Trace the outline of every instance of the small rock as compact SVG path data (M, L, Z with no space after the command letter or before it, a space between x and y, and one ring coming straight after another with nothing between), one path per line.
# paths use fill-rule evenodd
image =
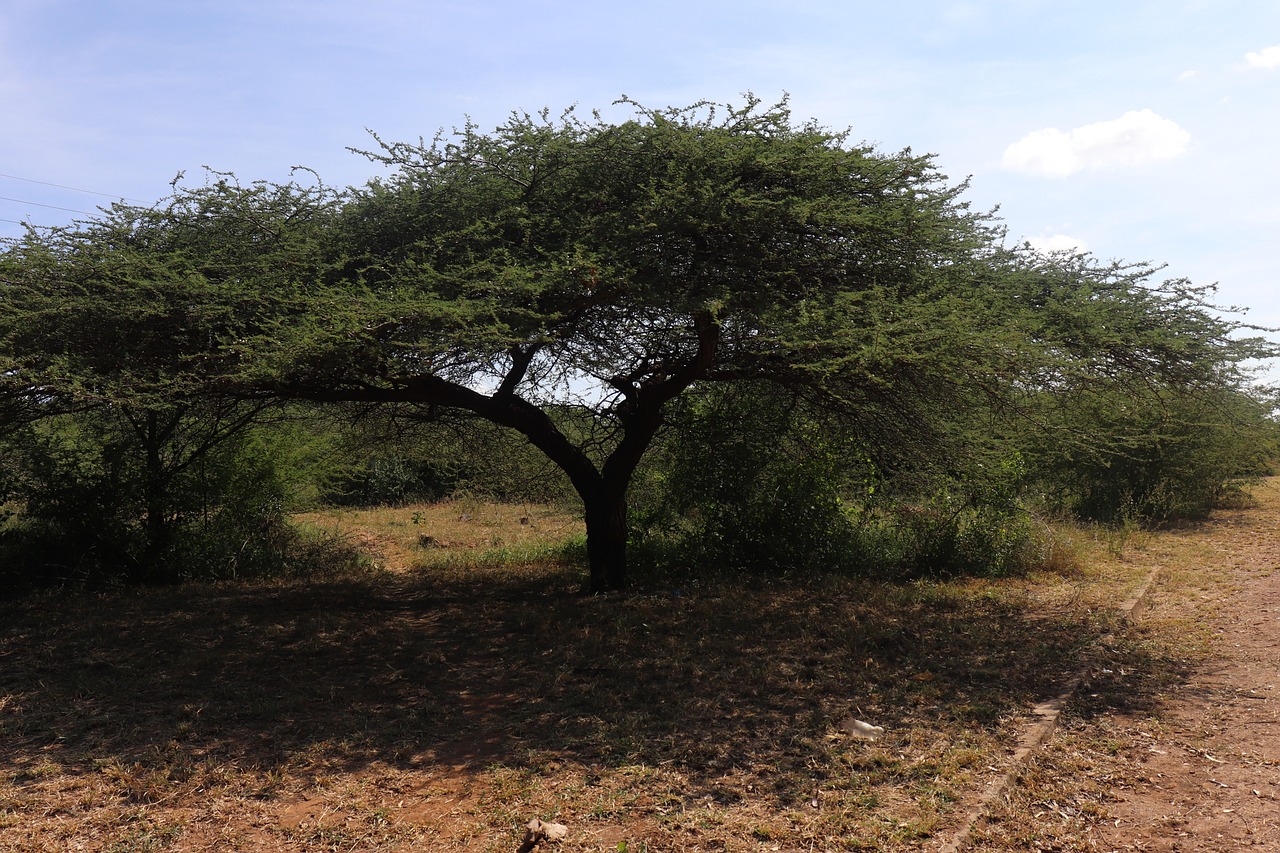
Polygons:
M568 833L568 827L562 824L544 822L535 818L530 820L526 826L526 834L517 853L529 853L544 841L551 842L556 842L564 839Z
M884 733L883 728L849 716L841 725L842 730L853 737L870 741L878 740Z

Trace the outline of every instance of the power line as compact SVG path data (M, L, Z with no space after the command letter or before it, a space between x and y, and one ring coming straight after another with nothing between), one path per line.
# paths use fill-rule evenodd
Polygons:
M12 175L0 173L0 178L6 178L25 182L75 191L128 201L142 202L142 199L136 199L117 194L106 193L78 188L70 186Z
M13 202L21 204L31 205L87 215L95 215L94 213L87 211L36 202L3 196L0 196L0 200Z

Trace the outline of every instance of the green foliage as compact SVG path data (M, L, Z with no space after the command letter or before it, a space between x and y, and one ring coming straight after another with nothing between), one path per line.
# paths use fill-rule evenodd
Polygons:
M636 484L637 523L643 550L671 564L776 574L837 572L896 578L1010 574L1033 568L1038 558L1038 534L1020 497L1025 475L1020 457L973 464L963 477L917 468L890 475L877 463L854 436L793 400L749 388L718 386L693 393L675 419L673 432Z
M662 470L651 467L641 479L640 493L648 492L649 502L639 501L640 525L655 542L674 545L679 559L692 564L718 564L732 570L805 573L847 567L850 560L853 531L841 499L844 485L859 474L857 445L835 442L814 419L803 416L794 401L753 388L712 387L694 393L674 417L677 427L664 447ZM869 461L861 474L871 476Z
M47 421L10 438L5 451L12 463L6 489L7 497L21 510L3 533L7 550L39 555L35 560L7 560L13 582L25 586L22 576L29 574L36 583L103 574L102 566L110 566L111 574L122 575L137 544L136 523L141 507L125 481L133 479L119 440L112 441L110 424L103 418L63 419Z
M160 444L147 444L149 418L108 406L87 412L47 419L11 438L6 449L12 462L6 492L17 512L0 534L7 585L18 588L76 583L91 586L119 582L167 582L196 578L221 578L279 573L284 568L294 536L284 517L285 487L273 458L262 452L263 441L245 430L202 447L199 439L208 437L210 411L174 415L172 432Z
M1000 440L1021 452L1048 506L1097 520L1133 523L1206 513L1241 478L1259 473L1276 450L1276 429L1264 391L1255 387L1245 366L1251 359L1275 357L1275 346L1241 331L1263 331L1224 319L1226 312L1209 302L1214 290L1178 279L1155 282L1159 269L1148 265L1096 264L1086 256L1021 254L1017 273L1024 278L1019 303L1026 312L1024 322L1034 339L1055 343L1005 396L1005 405L1034 428L1000 427Z
M672 440L671 515L735 563L801 567L840 562L847 553L873 553L946 571L1016 562L1028 526L1015 504L993 496L976 462L1022 457L1030 474L1092 515L1163 514L1207 503L1248 460L1232 453L1219 424L1248 422L1251 448L1265 435L1254 412L1222 421L1212 411L1254 405L1241 365L1276 351L1211 304L1212 289L1158 277L1160 268L1006 248L1000 223L971 209L929 156L881 152L748 96L745 105L647 109L632 103L628 120L517 114L489 133L470 125L423 143L382 143L370 156L394 171L360 190L334 192L320 185L240 183L223 174L147 209L121 205L79 228L30 233L0 252L0 415L25 423L35 408L71 410L104 403L136 416L130 426L145 449L140 506L121 514L125 530L141 524L147 553L166 553L182 458L210 459L238 430L186 443L187 414L214 404L252 413L267 401L306 400L459 425L463 452L441 468L439 448L380 448L337 475L341 500L397 500L426 485L425 459L440 472L467 471L472 482L531 471L523 448L532 447L567 479L585 509L592 590L625 586L629 486L665 423L689 432ZM79 471L87 453L59 461L73 484L114 477L107 459ZM716 413L731 401L709 388L739 385L735 414ZM515 431L524 442L485 444L495 430ZM871 501L863 491L869 470L883 487ZM203 451L163 458L174 442Z
M1019 573L1038 567L1041 544L1031 514L1018 497L993 499L989 481L978 481L976 490L973 482L944 484L933 494L915 501L895 503L886 513L893 523L892 529L900 543L899 574L910 576L949 577L960 575L999 576Z
M242 187L231 176L212 174L209 184L192 188L175 181L175 195L148 209L116 203L106 215L72 228L34 232L8 244L0 255L0 276L6 284L6 298L0 308L0 358L23 388L38 388L50 399L108 400L151 405L167 404L210 388L210 381L240 362L237 355L262 328L260 318L296 311L295 282L318 276L324 254L318 248L319 228L336 198L325 187L258 183Z
M349 412L311 421L312 435L323 434L329 447L328 461L318 466L318 500L330 504L356 506L396 505L462 495L492 498L496 500L553 503L573 502L573 492L560 471L532 446L498 426L476 418L445 418L436 413L423 413L411 407L400 406L372 411ZM567 432L575 427L567 423L562 426Z
M7 296L0 306L0 364L6 367L4 395L20 424L36 422L34 427L14 434L10 449L22 468L11 479L11 490L21 511L4 535L15 583L102 582L121 579L149 582L272 571L289 536L281 514L289 488L252 429L274 408L266 400L222 396L214 385L245 343L262 329L256 319L291 309L294 279L318 275L317 226L334 197L323 187L257 184L241 186L228 176L214 174L210 183L192 189L175 183L175 195L150 209L116 204L104 217L70 228L29 233L0 251L0 275Z
M412 459L401 454L392 452L370 457L357 466L337 473L328 480L323 498L326 503L344 506L401 506L411 503L439 500L451 494L461 482L461 472L451 471L429 459Z
M1046 416L1056 419L1055 441L1045 442L1042 436L1029 435L1022 437L1028 453L1035 459L1036 472L1048 504L1088 519L1122 523L1153 521L1204 515L1242 482L1266 472L1277 451L1277 426L1262 398L1239 389L1213 388L1190 394L1165 388L1109 386L1055 400Z

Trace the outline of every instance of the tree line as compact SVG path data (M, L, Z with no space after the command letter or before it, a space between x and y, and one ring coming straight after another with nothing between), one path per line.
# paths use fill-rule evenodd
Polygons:
M359 188L331 188L307 172L286 183L244 182L217 172L150 207L119 204L69 228L31 230L0 251L0 416L5 438L6 540L23 554L54 553L53 575L116 571L143 582L171 579L198 566L287 561L285 512L300 500L354 500L378 478L413 493L443 493L465 478L517 491L537 471L540 493L568 492L586 518L587 588L598 593L627 586L629 543L677 543L686 558L788 565L835 564L851 552L913 565L1001 561L1033 505L1115 522L1205 511L1241 476L1262 472L1274 448L1270 398L1252 382L1249 366L1277 354L1259 330L1212 304L1213 288L1161 277L1161 268L1011 246L999 220L972 207L928 156L883 152L750 97L744 105L651 109L626 101L629 119L517 113L491 132L471 125L413 143L377 142L366 155L390 173ZM889 556L867 543L887 522L920 533Z

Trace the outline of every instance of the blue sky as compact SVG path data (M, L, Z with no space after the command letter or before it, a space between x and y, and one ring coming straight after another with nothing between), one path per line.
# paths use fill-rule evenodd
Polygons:
M554 0L444 2L432 0L5 0L0 10L0 237L20 233L20 222L62 224L110 199L75 190L90 190L149 203L164 195L177 171L198 178L202 165L235 172L243 179L283 180L295 163L315 168L329 184L359 184L379 170L346 148L370 146L366 127L390 140L415 139L470 119L491 128L513 110L608 107L622 93L650 106L684 105L700 99L739 102L746 90L772 101L789 92L794 112L891 151L931 152L953 180L971 177L970 200L979 208L999 207L1013 239L1086 248L1100 258L1167 262L1167 274L1220 285L1220 302L1251 307L1251 321L1280 327L1280 298L1275 261L1280 238L1280 3L1269 0L1004 0L873 2L858 0L654 0L645 4Z

